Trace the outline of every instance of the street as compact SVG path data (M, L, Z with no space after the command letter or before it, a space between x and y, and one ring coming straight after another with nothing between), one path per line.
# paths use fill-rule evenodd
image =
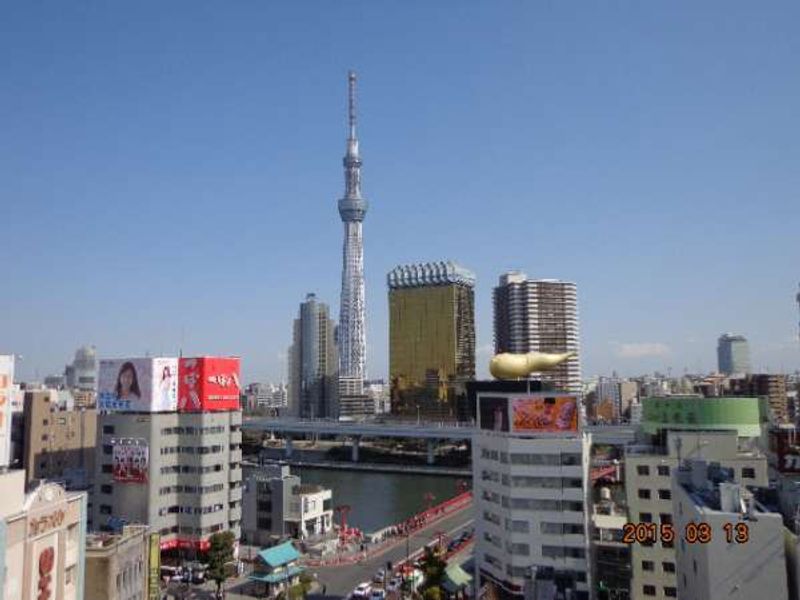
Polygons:
M310 571L317 574L319 583L326 587L326 596L338 598L347 596L358 583L372 580L375 573L380 569L385 568L388 560L395 565L406 558L406 538L402 537L398 544L379 556L370 558L363 562L358 564L315 568ZM421 529L410 535L408 542L411 555L435 539L438 532L443 532L449 537L456 537L464 530L469 528L473 522L473 516L472 505L468 508Z

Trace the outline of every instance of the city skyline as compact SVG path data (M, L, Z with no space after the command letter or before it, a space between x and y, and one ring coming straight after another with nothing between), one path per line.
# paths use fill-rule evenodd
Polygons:
M0 116L0 126L12 143L0 150L0 202L10 225L5 246L17 250L7 266L0 351L23 354L16 367L22 379L57 374L81 344L96 344L100 356L210 352L241 355L246 380L286 380L286 350L297 299L310 291L334 307L339 287L341 229L329 200L340 184L342 78L351 67L360 73L365 91L360 113L368 156L370 196L379 198L365 243L370 378L385 377L388 371L388 311L384 276L394 264L444 257L469 265L476 274L477 372L484 377L492 343L491 289L500 273L517 268L532 277L573 280L581 290L581 341L583 374L712 371L719 332L739 331L750 340L753 369L792 372L798 368L796 236L798 175L792 166L800 127L793 110L800 96L797 80L781 68L799 49L790 24L796 21L797 6L755 15L742 4L586 11L580 17L558 7L530 7L505 13L479 8L429 7L422 25L415 10L394 13L363 5L352 40L333 35L342 17L334 8L243 8L236 14L197 9L192 29L181 30L186 7L162 7L162 27L150 27L146 12L51 6L46 17L31 6L7 10L0 47L14 57L5 83L12 99ZM279 29L287 21L307 25L302 34ZM389 32L380 26L389 17L399 24ZM757 210L760 228L747 227Z

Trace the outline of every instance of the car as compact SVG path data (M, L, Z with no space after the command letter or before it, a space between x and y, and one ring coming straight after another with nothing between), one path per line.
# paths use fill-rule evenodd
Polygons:
M370 594L371 588L371 583L365 582L360 584L355 588L351 594L351 598L364 600L368 599Z
M385 580L386 572L383 570L385 569L381 569L377 571L373 577L373 581L377 583L381 583Z
M372 588L370 595L370 600L385 600L385 591L380 588Z
M402 579L397 577L393 577L387 584L385 588L387 592L395 592L399 591L402 585Z

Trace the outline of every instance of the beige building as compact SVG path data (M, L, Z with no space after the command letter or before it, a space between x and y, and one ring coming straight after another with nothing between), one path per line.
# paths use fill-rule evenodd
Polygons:
M5 600L84 600L84 545L86 533L87 496L84 492L70 493L57 483L44 483L25 495L25 471L17 470L0 473L0 582L0 596Z
M150 539L149 528L144 525L125 526L121 534L98 533L89 535L86 541L85 600L147 600L152 586L155 598L160 598L159 589L159 560L158 539L154 541L156 550L153 563L155 578L151 577L149 554Z
M742 438L742 448L736 431L668 431L665 446L630 446L626 448L625 463L625 478L628 509L628 521L632 523L655 523L660 532L660 524L674 524L672 489L672 478L681 460L697 458L718 462L724 467L733 468L735 481L748 486L768 486L767 461L763 454L747 449L746 438ZM632 544L631 561L632 565L631 598L637 600L676 598L678 593L676 559L674 543L661 542L660 537L654 544ZM684 533L676 530L676 540L680 539Z
M34 480L55 479L64 482L67 487L82 489L88 487L89 481L94 472L94 462L97 428L97 412L93 409L83 409L67 410L59 401L58 392L54 390L38 390L26 392L24 403L24 439L23 464L26 474L26 485L30 485Z

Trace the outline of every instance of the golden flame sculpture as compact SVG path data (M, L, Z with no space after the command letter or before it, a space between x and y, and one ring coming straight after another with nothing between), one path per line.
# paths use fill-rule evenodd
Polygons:
M571 357L576 356L576 352L569 352L557 354L530 352L525 354L505 353L497 354L491 359L489 367L490 373L497 379L514 379L526 377L532 373L550 370Z

